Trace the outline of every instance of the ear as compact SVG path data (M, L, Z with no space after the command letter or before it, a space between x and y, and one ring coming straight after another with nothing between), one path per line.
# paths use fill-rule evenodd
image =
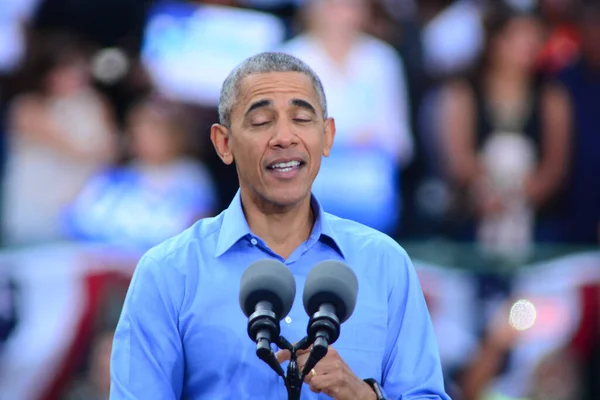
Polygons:
M323 152L323 156L327 157L330 155L331 149L333 145L336 129L335 122L333 118L328 118L325 120L324 143Z
M216 151L219 156L224 163L228 165L232 164L234 160L233 154L231 150L230 130L226 126L219 124L213 124L211 127L211 140Z

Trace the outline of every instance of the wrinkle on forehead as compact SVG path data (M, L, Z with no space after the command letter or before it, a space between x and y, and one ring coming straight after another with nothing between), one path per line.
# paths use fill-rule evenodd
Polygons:
M320 109L320 104L310 78L301 73L295 72L275 72L271 73L253 74L243 79L241 87L239 99L237 104L241 109L245 109L248 104L264 96L274 94L296 94L304 98L312 104L315 109Z

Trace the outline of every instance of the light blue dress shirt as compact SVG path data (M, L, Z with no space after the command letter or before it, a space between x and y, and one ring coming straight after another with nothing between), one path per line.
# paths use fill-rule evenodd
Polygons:
M239 191L228 209L216 217L202 220L179 235L150 250L140 261L134 274L115 335L111 364L111 400L167 400L171 399L220 400L287 399L287 394L282 379L255 355L256 346L247 335L247 319L240 309L238 298L241 275L248 266L259 259L272 258L284 262L294 274L298 287L295 301L289 316L281 322L281 334L293 343L305 336L308 319L302 304L302 293L307 274L316 263L330 259L340 260L350 266L358 276L359 290L355 311L348 321L342 324L340 338L332 345L360 379L376 378L391 399L450 399L445 393L438 350L426 304L413 266L406 252L391 238L365 226L327 214L313 197L312 205L317 217L310 237L285 260L270 250L263 240L252 233L246 221ZM331 399L324 394L315 394L304 384L302 399Z

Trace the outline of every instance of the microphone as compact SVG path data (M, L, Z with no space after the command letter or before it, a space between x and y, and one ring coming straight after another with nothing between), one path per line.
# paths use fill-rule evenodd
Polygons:
M256 355L264 361L281 376L285 378L284 372L277 360L273 351L270 346L272 342L278 340L280 333L280 327L279 323L290 311L296 294L296 284L293 274L283 263L270 259L264 259L255 262L246 269L242 276L240 285L239 302L244 315L249 318L248 323L248 335L257 345Z
M302 378L325 356L329 345L334 343L339 337L340 331L340 324L346 321L352 314L355 308L358 291L358 281L354 272L345 264L338 261L331 260L318 263L308 274L304 288L303 297L304 308L310 318L307 330L308 336L308 342L313 343L313 347L306 363L302 371Z

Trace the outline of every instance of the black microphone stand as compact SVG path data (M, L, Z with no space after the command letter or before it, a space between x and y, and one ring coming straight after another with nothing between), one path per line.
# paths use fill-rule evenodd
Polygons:
M339 321L335 315L333 307L327 304L322 306L320 310L311 317L309 322L308 335L293 345L284 337L280 335L279 326L273 313L269 310L258 310L250 316L248 327L250 337L255 338L257 346L256 351L257 356L271 367L277 374L283 378L288 394L288 400L300 400L302 385L305 377L326 354L328 349L328 345L336 341L339 335ZM279 348L290 352L290 360L285 374L270 345L271 341L275 343ZM297 359L297 350L307 350L311 345L313 346L304 367L300 370Z
M297 351L307 349L311 344L307 336L304 338L294 345L293 345L286 339L282 336L280 336L276 344L281 349L290 351L290 359L287 370L286 376L284 379L288 395L288 400L299 400L303 383L304 377L301 372L297 360Z
M264 347L259 344L257 347L257 355L271 367L277 374L283 378L288 395L288 400L300 400L301 391L303 382L306 375L314 366L327 352L327 342L323 342L318 336L305 366L303 370L300 370L297 359L297 354L298 350L305 350L313 344L313 341L307 336L302 339L293 346L284 336L280 336L275 343L281 350L288 350L290 353L290 358L285 377L279 364L276 360L275 353L269 348L269 355L266 354Z

